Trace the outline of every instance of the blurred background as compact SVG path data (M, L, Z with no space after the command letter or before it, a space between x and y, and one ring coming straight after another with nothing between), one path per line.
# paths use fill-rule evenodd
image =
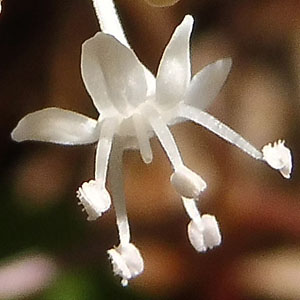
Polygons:
M171 167L157 140L153 138L154 162L145 166L137 152L126 152L124 159L127 201L133 241L142 253L145 263L144 274L129 282L129 288L122 288L114 276L105 251L118 243L113 208L95 222L88 222L78 206L75 192L82 182L92 178L95 146L67 147L29 142L18 144L11 141L10 133L20 119L26 114L46 107L55 106L98 117L81 79L80 70L81 43L100 30L90 0L3 0L0 18L0 102L1 174L0 189L1 199L0 222L0 299L60 300L95 299L188 299L225 300L300 299L300 204L299 167L300 129L300 2L296 0L182 0L170 8L153 8L143 0L122 0L116 1L129 40L141 61L155 73L163 50L173 31L187 13L192 14L196 19L192 39L193 73L215 60L225 57L233 57L233 68L223 89L208 111L241 134L258 148L279 138L284 139L293 152L294 168L291 180L286 180L265 164L254 160L204 129L191 123L179 124L172 129L186 164L201 175L209 185L198 204L201 212L216 215L224 238L221 246L206 253L196 253L188 241L186 229L189 220L185 213L180 200L169 183Z

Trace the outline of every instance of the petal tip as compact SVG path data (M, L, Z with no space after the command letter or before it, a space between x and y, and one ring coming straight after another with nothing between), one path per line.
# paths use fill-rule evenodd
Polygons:
M28 130L27 131L27 127L25 119L29 114L28 114L19 121L17 125L13 130L10 135L12 140L14 140L16 142L21 142L26 140L25 135Z
M17 141L15 142L20 142L21 140L19 136L18 135L18 129L17 131L18 126L14 128L10 135L12 140Z
M223 61L225 65L228 69L231 69L233 62L232 58L231 57L227 57L223 59Z
M189 25L193 25L194 21L194 19L192 15L187 14L187 16L186 14L183 20L183 22L186 22L191 24Z
M220 59L216 61L216 63L218 67L219 70L223 72L223 73L227 75L226 76L225 78L227 78L227 76L230 71L232 67L232 64L233 62L231 57L226 57L221 59Z

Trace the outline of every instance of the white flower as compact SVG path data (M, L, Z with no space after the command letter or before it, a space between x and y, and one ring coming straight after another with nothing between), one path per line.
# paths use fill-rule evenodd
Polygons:
M191 220L188 226L188 235L191 243L196 250L200 252L204 252L208 249L211 249L216 246L220 245L221 241L221 236L218 224L215 217L211 215L205 214L200 219L196 220Z
M104 212L109 209L111 203L111 199L109 194L107 190L102 188L100 184L94 180L83 183L82 188L81 186L77 192L77 196L80 200L79 204L81 204L84 206L84 210L87 212L89 221L96 220Z
M168 126L184 119L188 119L185 111L200 112L199 108L205 109L215 97L225 81L231 66L231 59L224 59L208 66L191 79L191 70L189 52L189 42L193 21L192 16L186 16L183 21L176 29L162 57L157 76L156 85L153 77L138 60L134 52L111 35L100 32L83 44L81 65L83 80L88 91L99 114L99 119L95 120L77 113L57 108L48 108L26 115L12 132L12 138L18 142L29 140L49 142L67 145L74 145L98 142L96 154L95 180L103 185L98 188L84 184L78 191L78 195L82 203L87 206L87 212L92 215L88 219L93 220L107 209L110 201L105 188L108 163L114 137L118 136L123 138L123 148L139 148L143 159L146 163L150 163L152 159L152 152L149 139L153 134L157 135L169 158L175 171L172 177L174 186L183 196L196 197L207 186L201 177L185 167ZM183 189L183 180L190 184Z
M120 239L120 246L109 251L114 267L115 272L123 277L123 285L127 284L127 280L141 273L143 269L142 259L138 251L130 242L130 233L125 204L121 171L122 154L125 149L139 149L144 163L150 163L153 158L150 139L153 135L157 136L169 159L174 170L171 180L175 188L182 197L185 209L193 221L190 226L190 238L198 249L210 248L220 243L220 236L215 219L203 217L204 232L192 224L200 215L193 201L207 185L201 177L190 170L185 166L169 127L175 123L190 120L203 126L247 153L256 159L266 160L266 156L234 131L204 111L214 99L223 85L231 68L231 58L225 58L209 65L191 78L190 51L189 47L194 18L187 15L175 31L161 58L156 79L141 63L128 45L117 17L112 19L108 13L115 14L115 9L112 1L104 0L93 0L103 31L83 43L81 65L82 76L86 87L99 114L99 118L95 120L77 113L57 108L48 108L26 115L12 132L12 138L16 141L34 140L69 145L87 144L97 142L95 165L95 181L84 183L78 192L78 197L88 213L90 220L94 220L110 206L110 198L106 190L107 170L110 162L112 199L114 203ZM203 238L202 246L196 246L198 242L196 237L197 231ZM102 8L109 13L102 12Z
M144 263L141 255L139 251L132 243L130 243L123 245L119 245L118 247L111 249L107 251L112 262L113 268L114 273L122 278L121 282L124 287L128 284L128 280L133 278L137 276L143 272L144 267Z
M270 143L262 148L263 157L266 162L273 168L279 170L282 175L286 178L290 178L290 176L292 168L292 160L291 151L284 145L285 141L278 140L278 142L274 142L274 145L270 144Z

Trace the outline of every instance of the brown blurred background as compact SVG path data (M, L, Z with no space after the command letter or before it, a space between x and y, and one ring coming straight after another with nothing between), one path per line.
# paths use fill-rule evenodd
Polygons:
M212 300L300 299L300 188L299 184L300 90L300 2L296 0L181 0L171 8L154 8L141 0L122 0L116 1L130 43L143 63L155 73L163 50L174 29L188 12L195 17L192 45L193 72L220 58L233 57L233 68L223 90L208 111L241 134L258 148L279 138L284 139L293 152L294 168L292 179L287 181L266 165L253 159L200 127L190 123L175 125L173 132L186 163L207 180L208 188L199 202L199 210L216 215L224 238L221 246L205 254L196 253L187 239L186 228L188 221L179 198L172 189L169 182L171 167L157 140L153 138L154 162L150 165L144 165L137 152L126 152L124 159L128 208L133 241L141 251L145 261L145 272L130 282L130 288L123 290L113 276L105 251L118 242L113 209L96 222L88 223L78 207L75 192L79 185L93 176L94 146L68 147L35 143L15 144L10 139L10 132L25 114L51 105L80 112L93 117L98 116L80 78L80 58L81 44L99 30L91 1L87 0L18 1L4 0L0 23L1 153L1 177L2 203L1 222L0 299L11 299L17 296L28 299L198 299ZM30 269L32 288L28 288L26 268L20 262L35 266ZM20 282L20 291L16 283L7 288L13 281Z

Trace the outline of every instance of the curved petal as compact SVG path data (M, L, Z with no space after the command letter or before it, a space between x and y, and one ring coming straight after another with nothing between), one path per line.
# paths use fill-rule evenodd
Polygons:
M83 43L82 47L81 62L81 71L83 80L86 88L93 101L94 105L98 111L100 113L108 110L113 109L111 101L110 101L104 76L101 67L99 66L98 59L97 50L95 46L94 47L96 36L94 36Z
M155 76L151 73L149 69L147 69L144 65L145 80L146 78L147 86L147 96L151 96L155 94L156 86L156 80Z
M212 102L216 97L221 89L226 80L228 75L231 68L232 62L231 58L225 58L208 65L195 75L192 80L186 94L184 98L184 102L200 109L205 110Z
M170 41L165 50L159 66L157 78L157 96L156 101L163 106L168 106L173 103L179 102L185 93L191 77L190 54L190 48L189 44L193 23L193 16L187 15L182 22L176 29L172 36Z
M146 96L147 88L145 77L144 68L137 58L133 51L124 46L116 39L113 36L99 32L93 37L84 43L82 49L82 74L85 85L92 98L97 109L101 112L112 104L119 112L126 114L130 106L136 106L144 101Z
M67 145L71 145L93 143L98 139L96 127L97 125L97 121L80 114L70 111L58 108L46 108L29 114L20 120L18 124L11 134L13 140L20 142L30 140L48 142Z

